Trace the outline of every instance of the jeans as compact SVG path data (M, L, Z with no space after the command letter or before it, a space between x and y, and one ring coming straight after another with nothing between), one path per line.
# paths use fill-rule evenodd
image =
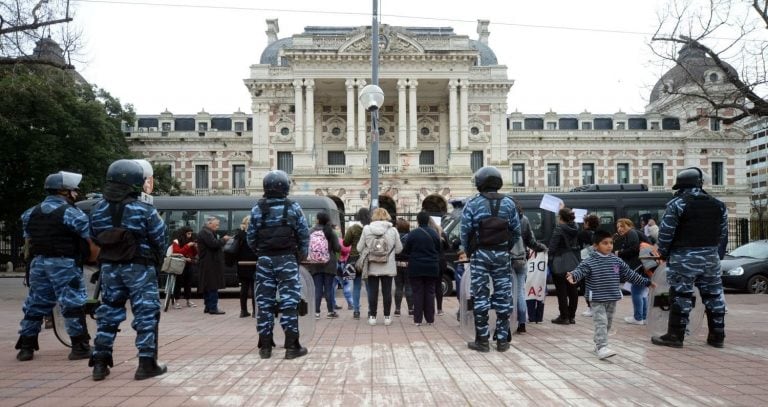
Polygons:
M397 266L397 274L395 277L395 310L400 310L403 298L405 296L406 303L409 310L413 310L412 290L410 282L407 276L407 268Z
M335 279L333 287L334 294L332 298L335 307L336 303L335 294L335 290L338 284L342 284L343 294L346 301L349 306L353 306L352 281L348 280L344 280L337 275Z
M381 284L381 290L383 299L384 313L383 311L385 317L389 317L391 309L393 296L392 293L392 288L393 276L370 276L369 274L367 282L369 309L368 316L377 317L377 311L379 287L379 281Z
M638 321L642 321L647 319L647 315L648 299L647 295L644 295L645 287L643 286L632 284L631 287L631 296L634 312L634 319Z
M218 298L219 300L218 290L206 290L203 294L203 298L205 306L204 310L213 311L218 310Z
M315 287L315 312L319 314L321 301L323 297L326 299L327 310L328 314L334 312L334 302L333 298L335 290L335 275L320 272L313 275L313 279Z
M517 309L517 317L518 325L525 324L526 320L527 308L525 288L525 285L527 277L527 264L524 264L522 268L520 269L515 268L516 286L517 284L516 291L513 302Z

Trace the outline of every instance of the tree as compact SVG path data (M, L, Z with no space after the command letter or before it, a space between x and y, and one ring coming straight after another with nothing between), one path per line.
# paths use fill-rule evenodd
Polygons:
M62 68L71 68L71 55L79 50L81 43L81 32L69 24L74 19L69 0L14 0L16 1L0 2L0 64L4 65L29 64L44 64ZM33 49L38 42L47 38L53 40L62 47L62 59L41 58L37 56L33 58Z
M688 121L697 121L703 118L716 119L727 125L746 118L768 116L768 71L768 0L671 0L667 7L660 15L660 23L651 43L652 50L662 60L682 67L688 76L684 87L681 83L664 84L664 91L668 94L681 96L707 107L697 109L696 114L688 117ZM724 76L720 86L709 83L709 78L701 75L696 66L678 64L678 54L685 49L701 53L707 57L706 63L715 65Z
M175 196L182 195L184 192L180 181L172 176L171 166L167 165L153 165L154 183L154 190L153 195L168 195Z
M120 101L101 89L75 80L70 71L43 65L0 65L0 202L4 202L0 214L0 220L8 227L15 226L22 212L44 198L43 184L47 175L62 170L84 174L81 184L81 195L100 189L104 182L107 167L115 159L132 157L121 131L121 119L132 120L133 112L131 105L121 106Z

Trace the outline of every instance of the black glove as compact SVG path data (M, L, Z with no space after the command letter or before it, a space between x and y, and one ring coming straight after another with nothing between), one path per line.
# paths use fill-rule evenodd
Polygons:
M97 284L98 281L100 276L100 271L97 271L93 273L90 278L90 283L93 284Z
M541 243L538 243L534 251L537 253L544 252L548 250L548 247L545 245Z

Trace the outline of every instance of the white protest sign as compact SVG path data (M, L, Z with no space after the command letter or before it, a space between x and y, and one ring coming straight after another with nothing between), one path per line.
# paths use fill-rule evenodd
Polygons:
M540 208L554 213L558 213L563 202L561 198L548 194L544 194L542 198L541 202L539 206Z

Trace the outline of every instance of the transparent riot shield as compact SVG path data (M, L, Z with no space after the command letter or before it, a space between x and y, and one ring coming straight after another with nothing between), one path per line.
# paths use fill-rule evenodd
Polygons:
M669 285L667 281L666 263L662 263L655 271L652 280L657 286L656 288L649 287L649 293L647 319L647 325L648 333L652 336L659 336L667 333L670 306L669 295ZM696 334L702 325L705 314L705 308L700 295L698 288L694 287L694 297L691 302L693 306L689 315L689 322L686 328L686 335L691 335Z
M91 282L91 278L98 270L98 266L83 265L83 275L85 280L86 290L88 296L85 303L86 325L91 338L95 337L97 327L97 323L95 315L96 308L100 305L100 281ZM71 340L66 330L64 317L63 317L60 305L57 303L54 308L52 314L53 328L56 338L67 347L71 347Z
M304 266L300 264L299 269L300 288L299 315L298 319L300 338L302 343L309 342L313 337L315 330L315 320L314 316L315 312L315 300L314 296L315 290L313 279L311 275ZM273 332L273 340L277 346L283 347L285 337L284 332L280 324L280 315L278 312L275 316ZM277 295L276 301L279 309L279 295ZM258 302L257 304L257 317L258 315Z
M460 329L464 337L469 341L475 340L474 298L471 293L471 268L467 263L467 269L462 277L460 291L460 310L459 317ZM492 304L488 314L489 331L492 336L496 326L497 316ZM510 306L510 334L517 326L517 314L515 308ZM512 288L509 296L511 305L514 305L514 293L516 293L516 279L514 275L510 273ZM491 297L494 292L492 282L489 278L489 290Z

